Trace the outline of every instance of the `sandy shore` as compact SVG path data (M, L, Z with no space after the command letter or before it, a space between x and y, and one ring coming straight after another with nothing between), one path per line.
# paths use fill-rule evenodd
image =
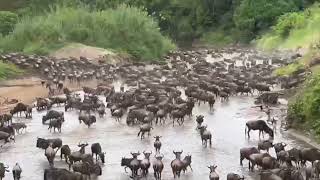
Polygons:
M9 105L7 104L3 104L3 103L7 97L9 101L12 99L16 99L20 101L18 102L22 102L27 104L31 104L35 101L36 97L48 97L48 89L45 89L47 88L41 86L41 79L36 77L27 77L29 78L18 79L3 81L0 82L0 114L6 112L11 109L14 104ZM79 86L74 83L71 84L67 82L65 82L64 86L69 88L69 89L73 91L82 89L82 86L86 85L84 86L96 87L97 83L96 79L91 81L84 82Z

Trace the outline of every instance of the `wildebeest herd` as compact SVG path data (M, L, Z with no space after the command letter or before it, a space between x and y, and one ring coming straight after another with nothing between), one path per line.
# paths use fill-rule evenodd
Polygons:
M109 111L116 122L125 121L128 126L137 126L137 136L141 139L154 137L154 151L143 151L143 159L139 158L141 152L131 152L131 158L123 157L120 162L126 173L129 168L133 179L141 179L147 177L152 167L154 179L162 180L162 172L166 165L171 167L174 178L181 178L181 172L186 173L189 168L192 172L192 155L187 153L182 159L183 150L172 150L175 157L170 164L165 164L162 159L169 154L163 154L161 139L166 134L152 135L152 130L160 126L183 126L185 121L195 120L197 124L196 129L199 133L199 140L204 148L215 146L212 141L215 137L214 132L203 122L207 121L206 117L200 114L193 114L194 107L203 104L207 104L210 110L214 112L214 104L218 101L225 103L233 96L253 96L272 91L278 84L289 86L291 81L296 82L304 77L305 72L301 72L296 78L285 80L271 75L276 66L281 66L292 60L291 56L286 59L282 59L277 56L272 57L272 64L268 64L269 59L254 50L232 48L228 49L187 51L171 52L158 64L148 65L143 63L129 62L116 65L108 64L102 62L94 63L84 57L79 60L69 59L56 59L42 56L14 54L1 55L2 59L16 64L25 68L33 67L39 70L45 78L41 83L48 91L49 98L37 98L34 106L18 103L9 113L1 115L0 139L7 143L15 139L15 132L20 133L20 129L26 129L26 124L12 121L13 115L22 116L23 112L26 118L32 118L32 106L38 111L46 111L41 123L51 131L63 132L63 123L70 120L65 118L65 113L72 111L77 111L79 124L83 124L90 128ZM259 130L259 137L268 134L269 139L263 139L254 147L245 147L240 149L240 166L245 158L249 161L249 170L253 171L256 166L261 168L259 173L262 180L298 180L308 178L318 178L320 170L320 151L314 148L292 149L287 150L284 142L273 143L274 129L264 120L253 120L244 124L244 130L247 138L250 138L250 131ZM59 138L52 139L38 137L36 141L36 147L44 150L44 157L48 160L50 168L44 169L44 180L80 180L102 175L102 165L108 160L99 142L91 144L91 153L86 153L87 142L78 142L78 151L72 151L70 147ZM93 79L98 80L99 84L95 88L83 86L84 96L80 96L77 92L72 92L63 84L66 82L82 84ZM219 180L219 165L207 164L209 180ZM206 58L209 54L216 58L221 58L223 53L232 53L239 53L238 58L224 59L220 61L209 62ZM64 159L69 169L55 167L55 156L60 149L60 159ZM235 180L246 179L243 175L230 172L227 176L227 180ZM22 171L19 164L15 165L13 176L18 180ZM0 180L4 177L8 167L0 162ZM122 80L119 91L114 87L113 82ZM53 110L54 106L64 106L65 112ZM268 111L269 105L259 104L262 110ZM270 156L269 151L273 147L277 157ZM241 60L242 66L237 66L237 60ZM65 96L53 96L58 93L63 93ZM245 54L250 52L252 56L247 58ZM257 63L256 59L263 60L262 63ZM306 164L307 160L312 166Z

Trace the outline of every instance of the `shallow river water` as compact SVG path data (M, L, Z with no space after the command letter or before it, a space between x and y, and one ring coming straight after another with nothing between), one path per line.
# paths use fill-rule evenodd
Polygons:
M33 110L33 120L19 119L15 118L15 121L19 121L26 122L28 127L26 132L16 136L16 142L7 144L0 148L0 162L7 164L11 167L18 161L23 169L22 179L31 180L38 180L43 179L43 169L49 167L43 150L36 148L36 141L37 137L53 138L58 137L63 140L63 144L68 144L74 152L78 150L77 144L81 141L92 143L99 142L106 153L106 163L103 167L103 174L97 179L102 180L123 180L130 179L128 175L120 165L121 157L131 157L130 152L135 151L154 150L153 145L154 140L153 136L157 135L164 136L161 140L163 144L161 150L164 155L164 164L165 166L162 178L165 180L173 179L170 163L174 158L173 150L183 150L182 158L187 154L192 154L192 164L193 172L189 170L186 174L182 174L180 179L185 180L201 180L208 179L209 170L206 166L214 164L218 166L217 171L220 175L220 179L226 179L226 173L233 172L245 175L249 179L258 179L255 173L249 173L247 161L244 161L244 167L239 166L239 149L248 146L256 146L259 140L257 132L252 132L250 141L245 137L244 132L245 122L249 120L260 119L265 119L265 113L261 112L258 108L252 108L254 105L254 97L241 96L232 98L227 102L216 102L214 110L210 111L207 105L202 104L195 107L192 118L186 120L184 125L172 127L172 122L168 119L165 126L154 126L151 137L141 140L136 136L139 130L138 126L127 127L124 116L119 124L111 116L108 109L105 117L101 118L97 118L97 123L88 129L84 124L79 124L77 111L73 110L65 113L65 123L63 124L62 133L50 133L47 129L47 125L42 125L41 120L46 111L40 112ZM205 116L204 124L208 124L208 129L213 133L213 143L212 147L205 148L201 143L199 134L195 129L196 127L195 116L200 114ZM300 147L306 145L278 129L274 142L285 142L291 147ZM61 161L58 153L55 162L55 167L66 167L64 160ZM5 180L13 179L11 172L6 174ZM153 171L151 168L148 179L153 179ZM64 111L64 107L55 107L56 110ZM279 110L274 110L274 115L279 116ZM86 152L90 152L90 145L86 148ZM270 152L274 153L273 148ZM265 138L269 138L266 134Z

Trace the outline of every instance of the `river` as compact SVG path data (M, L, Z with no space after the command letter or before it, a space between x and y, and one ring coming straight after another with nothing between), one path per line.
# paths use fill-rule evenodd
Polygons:
M235 96L230 98L228 102L221 102L217 100L213 110L209 110L208 105L202 104L194 108L192 117L186 119L184 125L172 127L172 122L168 119L165 125L154 126L151 137L141 140L137 136L139 129L138 125L130 127L126 125L124 116L119 123L112 118L108 109L106 115L102 118L97 117L97 123L89 128L83 124L79 124L77 111L73 110L65 113L65 123L63 124L62 133L50 133L45 125L41 123L42 116L47 112L33 110L33 120L15 117L13 121L20 122L25 122L28 126L27 131L17 135L15 143L5 144L0 150L0 161L9 165L11 169L16 162L19 162L23 170L22 175L22 179L33 180L39 180L43 178L43 169L48 168L49 165L44 154L44 150L36 148L36 143L37 137L52 138L61 138L64 144L68 144L73 151L77 151L79 141L86 142L90 144L99 142L106 153L106 162L103 166L103 175L97 178L100 180L125 180L130 179L129 174L125 173L124 168L120 166L121 157L131 157L130 152L145 151L153 151L152 160L153 161L154 151L153 144L154 140L153 136L160 135L162 143L161 153L164 154L164 163L165 167L162 176L164 180L173 179L170 163L174 158L173 150L179 151L183 150L182 158L187 154L192 154L192 165L193 171L188 170L186 174L182 173L181 180L201 180L208 179L209 172L208 165L217 165L217 171L221 179L226 179L227 173L231 172L242 174L248 179L257 179L257 171L251 174L248 169L248 162L244 159L244 168L239 165L239 149L243 147L256 146L259 140L258 136L258 132L252 132L250 140L245 138L244 129L246 121L258 119L266 119L266 114L257 108L254 108L254 96ZM200 136L196 128L195 115L204 115L205 119L204 123L213 134L213 142L212 147L207 147L202 146ZM288 144L288 148L293 147L305 147L309 145L294 138L280 128L280 121L276 130L274 142L284 142ZM283 114L280 109L286 108L286 105L279 105L272 110L272 116L282 120ZM64 161L57 155L55 162L55 167L67 167ZM5 180L13 180L11 172L6 174ZM148 179L153 179L153 171L151 167ZM53 107L54 110L64 111L64 107ZM90 145L86 148L86 152L90 152ZM274 149L270 151L274 156ZM142 155L138 158L143 158Z

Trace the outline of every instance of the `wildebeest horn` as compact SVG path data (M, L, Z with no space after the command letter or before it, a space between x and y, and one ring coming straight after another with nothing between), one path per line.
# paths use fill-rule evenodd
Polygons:
M142 152L145 153L145 151Z
M211 166L206 166L210 169L211 169Z
M176 153L173 149L173 153L176 154Z

